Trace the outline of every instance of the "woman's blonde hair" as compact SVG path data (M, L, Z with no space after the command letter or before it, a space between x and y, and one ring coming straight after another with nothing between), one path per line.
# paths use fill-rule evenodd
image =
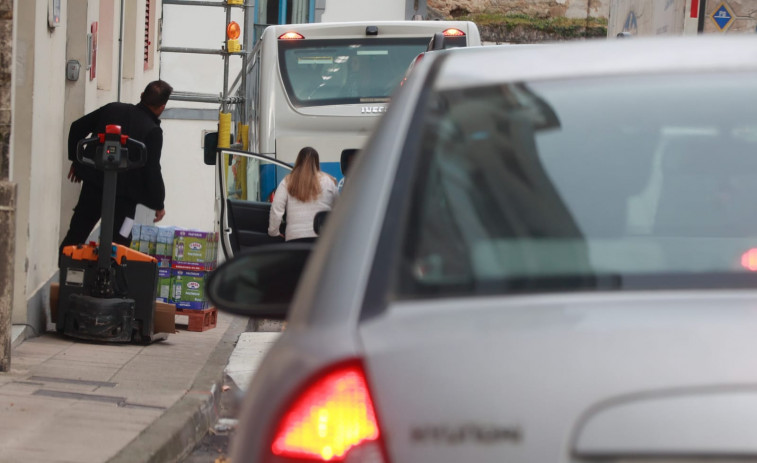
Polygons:
M299 151L293 170L288 176L287 188L290 195L303 202L309 202L315 200L321 194L320 175L320 165L318 152L313 147L305 147Z

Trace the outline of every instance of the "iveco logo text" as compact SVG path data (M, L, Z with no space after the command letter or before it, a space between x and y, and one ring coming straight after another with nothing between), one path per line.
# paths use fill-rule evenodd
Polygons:
M382 113L386 112L387 108L384 106L364 106L360 109L362 114L377 113Z

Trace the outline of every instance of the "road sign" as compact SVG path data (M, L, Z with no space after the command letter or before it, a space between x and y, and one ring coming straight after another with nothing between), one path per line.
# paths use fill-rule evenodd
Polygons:
M713 21L716 25L720 31L726 31L734 21L735 15L731 9L726 2L721 2L717 9L714 12L711 17Z

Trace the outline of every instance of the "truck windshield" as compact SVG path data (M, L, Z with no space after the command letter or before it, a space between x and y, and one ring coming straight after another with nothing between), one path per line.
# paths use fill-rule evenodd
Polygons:
M420 155L423 160L414 194L404 261L410 264L400 284L411 294L488 293L566 289L602 289L732 287L754 286L757 268L757 112L748 95L757 96L755 74L670 75L535 82L439 91L432 95L426 110Z
M371 102L386 102L403 77L408 67L416 56L425 50L431 37L388 39L302 40L279 40L279 55L281 74L290 100L297 106L307 106L364 103Z

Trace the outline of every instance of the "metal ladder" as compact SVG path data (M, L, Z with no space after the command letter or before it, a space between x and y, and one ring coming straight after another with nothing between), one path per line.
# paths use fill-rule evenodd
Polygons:
M221 107L221 113L228 113L232 105L244 104L244 96L231 96L228 91L239 82L229 83L229 64L231 56L239 56L242 60L242 71L237 78L242 80L240 88L244 89L246 84L246 75L244 71L247 67L248 56L252 49L254 37L248 33L252 28L253 15L251 11L254 7L254 0L199 1L177 0L163 0L162 5L175 5L197 7L219 7L225 9L227 26L231 21L231 13L233 8L241 8L243 12L243 23L241 33L241 51L228 51L228 46L224 45L221 49L214 49L160 46L159 51L167 53L212 54L221 55L223 59L223 88L221 94L211 94L177 90L172 93L170 100L206 103L219 103ZM225 34L223 43L228 45L228 40Z

